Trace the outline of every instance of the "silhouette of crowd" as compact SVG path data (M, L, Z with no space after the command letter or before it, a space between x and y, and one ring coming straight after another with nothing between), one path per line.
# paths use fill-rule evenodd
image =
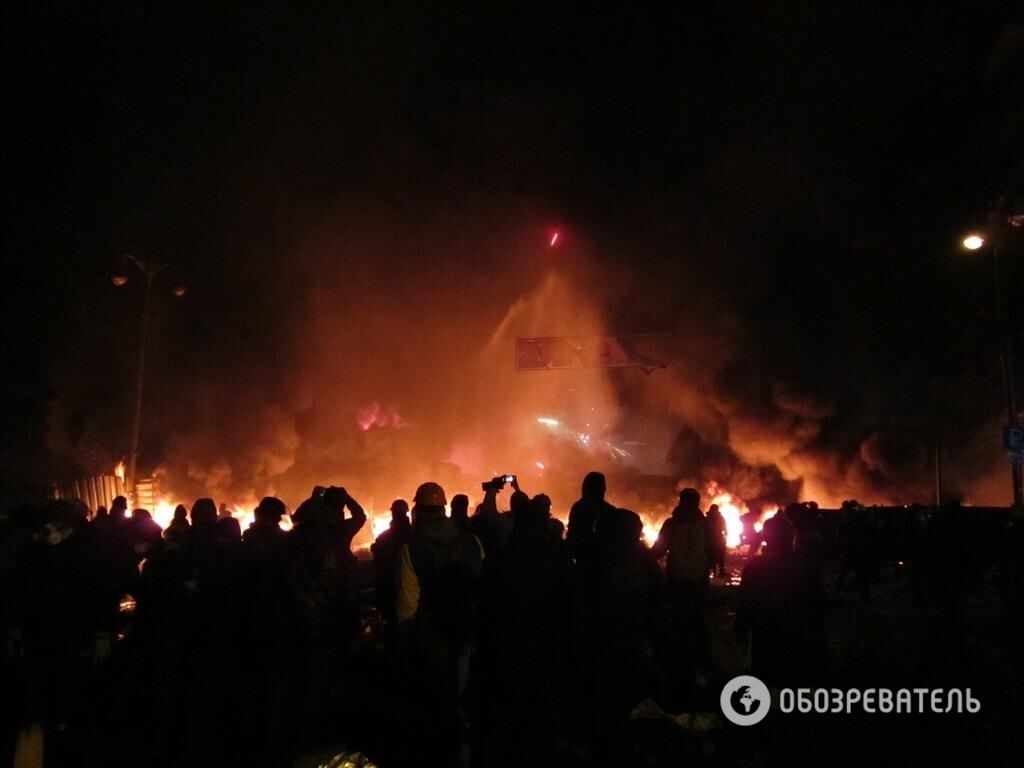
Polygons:
M46 765L289 766L301 755L333 743L364 751L381 765L611 764L624 758L624 731L638 702L649 701L675 715L715 709L723 671L716 658L707 619L712 577L727 576L725 522L717 506L703 513L699 491L686 487L651 547L645 544L640 516L608 502L605 476L588 473L565 526L552 517L550 497L525 493L512 475L483 483L484 499L470 515L467 495L448 496L438 483L422 483L411 502L393 501L390 526L373 542L371 578L352 550L352 541L367 522L366 512L343 487L318 488L293 511L288 531L280 525L289 510L277 497L261 500L247 529L209 497L178 508L164 531L143 508L130 512L123 496L94 514L77 502L61 501L15 510L0 523L0 610L6 642L2 684L5 702L4 753L46 751ZM749 653L752 672L771 686L807 683L825 661L826 560L839 561L836 587L868 603L881 562L913 563L914 595L963 654L961 615L965 592L982 565L972 540L984 526L952 509L907 508L901 515L875 514L852 503L833 518L807 503L789 505L746 537L751 551L735 594L734 640ZM1012 599L1020 601L1020 568L1004 584ZM510 484L509 512L498 510L498 494Z

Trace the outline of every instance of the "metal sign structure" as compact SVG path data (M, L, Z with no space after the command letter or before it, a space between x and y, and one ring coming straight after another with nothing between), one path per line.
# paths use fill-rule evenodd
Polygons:
M617 368L638 367L649 373L654 370L668 367L668 363L658 358L665 356L656 349L664 345L668 337L664 334L638 334L619 336L575 336L516 338L516 371Z

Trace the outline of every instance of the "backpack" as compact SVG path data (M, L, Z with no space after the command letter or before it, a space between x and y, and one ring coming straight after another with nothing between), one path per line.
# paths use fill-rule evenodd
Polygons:
M471 534L461 530L459 535L449 543L444 544L414 536L408 542L412 563L420 584L420 602L416 619L422 630L439 635L451 652L456 653L468 643L473 636L477 621L478 607L477 586L481 562L478 540Z

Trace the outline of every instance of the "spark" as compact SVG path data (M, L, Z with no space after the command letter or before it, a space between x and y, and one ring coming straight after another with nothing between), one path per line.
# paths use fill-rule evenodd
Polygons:
M551 236L549 243L549 247L554 247L557 243L560 237L560 233L556 231Z
M555 419L546 417L541 417L537 419L537 423L543 424L549 426L559 426L559 421Z

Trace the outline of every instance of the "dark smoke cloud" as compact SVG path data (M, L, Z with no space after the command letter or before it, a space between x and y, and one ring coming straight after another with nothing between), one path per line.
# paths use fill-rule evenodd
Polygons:
M622 330L609 320L651 296L619 298L600 279L617 268L587 243L559 252L544 249L543 220L505 221L500 233L488 233L467 222L496 218L486 213L444 212L425 222L340 209L309 231L269 272L276 278L252 288L264 301L247 312L246 294L220 298L235 305L235 327L206 337L211 348L198 350L195 329L206 330L203 307L187 308L184 321L165 311L158 326L147 415L145 467L161 471L165 488L177 498L208 495L243 503L272 492L297 503L313 484L343 483L381 507L429 476L472 495L480 480L499 472L518 471L537 489L555 490L563 507L574 497L579 476L592 465L610 472L665 475L667 496L673 483L718 484L755 507L809 497L830 505L852 496L868 503L928 498L930 479L929 454L920 442L879 428L834 380L780 366L734 314L728 285L702 284L701 312L676 325L668 345L670 368L656 371L579 371L518 373L513 370L513 339L532 335L594 335ZM77 443L68 442L73 413L89 413L88 390L62 366L51 411L54 452L76 461L81 471L97 471L114 453L91 454L90 445L102 445L105 432L85 427ZM624 463L553 441L535 422L545 414L633 447ZM167 338L176 322L185 322L187 342Z
M26 200L37 200L22 239L37 249L56 219L93 253L130 251L176 262L191 289L182 303L161 295L155 308L145 422L143 468L161 471L167 491L182 496L214 495L233 502L275 492L296 503L315 482L345 484L381 506L429 477L471 493L493 472L518 471L565 506L577 492L579 478L592 467L629 477L670 500L674 483L721 483L749 501L913 501L928 497L932 444L946 445L961 487L989 487L999 450L969 442L1000 408L990 318L978 317L988 286L976 264L964 262L949 222L966 217L963 194L972 170L949 158L974 140L977 66L990 42L980 31L970 54L951 58L946 40L962 31L934 18L926 34L881 34L857 6L810 11L799 22L721 8L711 26L682 10L665 20L622 12L582 24L575 11L480 26L473 16L419 10L398 26L385 13L336 18L237 17L227 9L201 21L170 11L141 38L114 12L93 21L106 31L86 37L92 69L62 86L24 87L18 99L60 103L72 86L104 94L49 124L85 126L86 135L51 134L35 154L54 147L87 146L97 159L60 156L32 188L38 169L25 169ZM138 293L75 296L79 334L67 340L52 371L48 429L55 472L96 472L126 453ZM517 335L668 333L667 370L514 372L511 345ZM124 67L118 44L93 52L94 40L137 40L144 81ZM615 460L571 441L574 431L627 447L630 460ZM72 210L55 213L47 195L76 173ZM917 12L893 11L888 30L919 30ZM535 422L552 414L569 425L565 434L547 432ZM544 246L552 225L565 225L563 248ZM940 99L920 83L942 81Z
M849 497L875 503L926 498L930 490L929 453L918 440L885 430L850 393L863 379L836 377L746 319L734 285L704 274L698 292L674 309L670 287L623 294L615 286L623 271L614 258L570 228L560 250L545 247L546 217L502 215L503 201L470 208L435 203L428 214L338 206L317 221L297 223L292 245L261 266L260 275L246 274L244 260L229 267L247 289L228 295L207 295L201 287L182 304L165 304L155 328L142 466L159 471L166 490L177 499L205 495L242 504L275 493L296 504L314 484L342 483L380 509L427 477L472 495L482 479L508 471L522 473L532 489L545 488L567 507L584 472L594 467L625 478L638 473L666 478L650 492L619 494L639 506L663 502L678 484L717 484L757 508L807 497L832 506ZM581 335L667 329L667 370L514 372L513 347L516 336ZM53 382L59 393L52 403L53 447L84 471L100 471L117 453L89 454L89 447L125 427L125 419L111 421L108 432L85 428L77 445L66 441L72 414L94 414L81 379L68 375L66 366ZM538 416L553 416L578 429L628 447L625 461L553 436L537 425ZM653 304L670 310L651 314L650 325L625 327L617 318L644 316ZM124 394L131 388L130 366L122 366L117 379ZM904 415L903 424L928 416L923 411Z

